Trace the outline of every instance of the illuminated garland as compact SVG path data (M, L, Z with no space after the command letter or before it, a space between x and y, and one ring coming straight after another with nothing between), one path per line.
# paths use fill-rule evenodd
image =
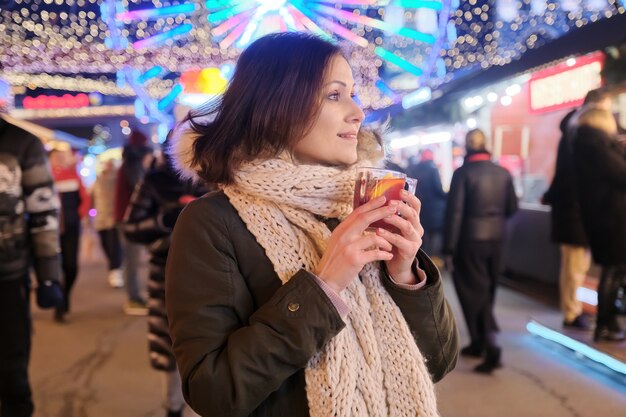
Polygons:
M93 79L80 76L69 76L44 74L33 74L18 72L8 72L3 75L4 79L12 85L18 86L22 86L33 89L38 88L50 89L81 92L98 92L105 95L128 97L132 97L136 95L130 86L121 87L114 81L108 80L105 76L100 79ZM167 80L153 80L147 86L148 93L153 97L158 98L164 97L172 87L175 82Z
M621 0L429 0L346 0L336 3L330 0L123 0L15 0L0 10L0 54L3 58L0 74L13 85L126 95L133 95L128 87L115 87L112 81L87 79L79 74L116 73L130 67L142 72L156 66L175 73L194 68L213 67L235 62L243 46L254 36L253 29L264 28L306 30L326 36L333 36L344 42L362 87L359 97L364 107L374 109L384 107L424 84L434 87L470 71L511 62L528 49L537 47L571 30L597 20L625 12ZM156 79L144 87L151 98L164 98L175 85L174 81ZM113 2L121 5L121 12L113 10L118 22L116 31L111 31L101 16L101 5ZM276 5L284 6L287 12L270 10ZM112 44L115 34L120 43Z

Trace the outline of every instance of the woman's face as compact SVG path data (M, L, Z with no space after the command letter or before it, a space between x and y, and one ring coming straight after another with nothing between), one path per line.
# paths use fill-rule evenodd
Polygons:
M295 145L293 152L294 156L300 163L311 164L318 164L334 166L339 165L349 165L355 163L357 159L357 134L365 115L353 98L355 85L351 69L347 61L342 56L336 56L331 59L322 84L322 101L318 117L307 134Z

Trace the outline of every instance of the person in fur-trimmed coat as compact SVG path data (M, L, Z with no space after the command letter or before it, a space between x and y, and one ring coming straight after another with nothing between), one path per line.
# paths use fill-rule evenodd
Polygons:
M123 224L124 233L127 239L135 243L147 245L150 253L148 291L149 358L153 368L163 372L164 403L167 410L167 417L181 417L185 403L182 394L180 378L172 352L165 306L165 268L171 237L171 233L178 216L185 205L207 191L205 187L179 179L168 155L163 153L163 158L154 162L156 166L148 172L133 194Z
M579 126L573 139L573 155L577 190L583 223L588 239L594 261L603 267L598 288L598 310L594 337L594 341L620 341L626 339L626 335L618 323L615 302L619 288L626 280L626 149L616 140L617 126L614 116L607 110L592 108L582 113L578 121Z

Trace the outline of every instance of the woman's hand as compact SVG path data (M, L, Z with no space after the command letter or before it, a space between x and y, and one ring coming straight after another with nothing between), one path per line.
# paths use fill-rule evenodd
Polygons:
M355 209L333 232L328 242L328 246L317 267L315 274L334 290L338 293L347 287L367 263L381 260L388 261L393 258L391 242L373 233L365 234L363 233L372 222L394 215L398 207L385 206L385 197L379 197Z
M395 207L399 215L395 214L383 220L399 229L399 233L395 233L379 228L376 232L378 236L382 237L392 245L393 259L385 260L388 273L393 278L396 283L407 284L415 284L419 282L418 277L416 277L411 268L417 253L422 244L422 238L424 230L420 222L419 215L421 208L421 203L419 199L412 194L402 190L401 195L402 201L391 201L390 206Z

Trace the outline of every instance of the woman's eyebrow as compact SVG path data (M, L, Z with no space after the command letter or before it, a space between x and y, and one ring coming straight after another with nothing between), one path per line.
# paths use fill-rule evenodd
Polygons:
M347 84L345 82L337 80L333 80L323 85L323 87L325 87L331 84L336 83L341 85L345 87L347 87ZM353 87L357 84L353 84L352 88Z

